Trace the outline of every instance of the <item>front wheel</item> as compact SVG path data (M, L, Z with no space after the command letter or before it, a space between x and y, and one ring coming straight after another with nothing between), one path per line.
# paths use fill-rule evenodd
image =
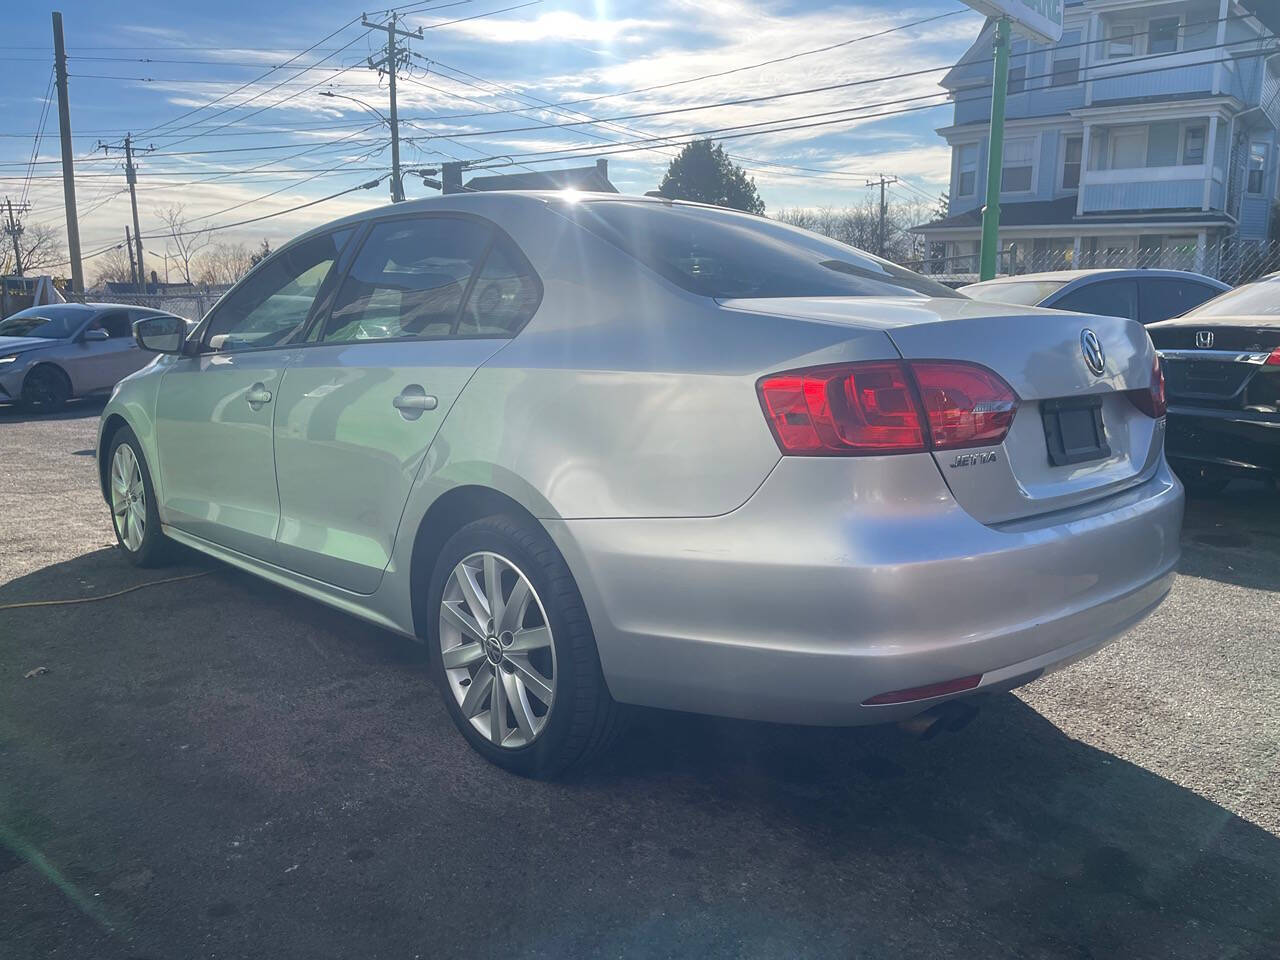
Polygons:
M136 566L145 567L162 565L170 557L171 542L162 534L151 478L139 444L131 429L124 427L114 435L108 458L108 485L113 525L119 548L128 560Z
M579 591L559 551L542 528L514 517L494 516L468 524L446 542L436 564L430 588L432 672L455 725L475 750L495 764L521 775L548 779L585 760L611 742L620 727L620 708L609 694L602 675L593 634Z
M31 412L40 413L53 413L62 410L71 396L72 392L71 384L66 374L58 367L48 364L43 364L31 370L24 379L21 397L24 408Z

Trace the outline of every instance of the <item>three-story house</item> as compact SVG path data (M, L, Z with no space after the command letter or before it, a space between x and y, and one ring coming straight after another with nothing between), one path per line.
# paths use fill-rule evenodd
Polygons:
M1001 189L1000 272L1098 266L1168 266L1214 272L1215 258L1232 245L1265 242L1270 231L1280 168L1280 0L1066 0L1064 32L1058 44L1046 45L1015 37L1011 51ZM952 148L948 216L914 229L925 238L933 272L976 272L986 185L994 25L989 19L978 38L942 82L954 103L953 123L938 130Z

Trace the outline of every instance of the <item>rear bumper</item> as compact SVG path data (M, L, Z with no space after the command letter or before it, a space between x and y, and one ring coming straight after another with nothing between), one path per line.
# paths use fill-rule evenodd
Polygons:
M1069 664L1124 632L1158 605L1173 584L1183 507L1183 490L1164 464L1142 485L1093 504L1036 520L984 527L955 504L931 461L926 471L910 456L852 461L785 458L752 499L733 513L718 518L558 521L547 524L577 578L596 634L605 675L615 697L623 702L744 718L825 725L854 725L896 720L919 712L948 697L882 706L862 704L875 695L981 673L980 686L961 695L1008 687L1016 678Z
M1166 451L1170 458L1231 467L1242 471L1257 470L1280 474L1280 415L1239 410L1226 410L1171 404L1167 418Z

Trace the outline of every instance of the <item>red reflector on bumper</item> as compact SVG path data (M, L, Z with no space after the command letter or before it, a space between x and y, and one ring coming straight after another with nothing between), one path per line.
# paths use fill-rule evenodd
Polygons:
M983 675L979 674L954 679L923 686L879 694L863 701L863 705L882 705L903 703L922 700L975 688L980 682Z

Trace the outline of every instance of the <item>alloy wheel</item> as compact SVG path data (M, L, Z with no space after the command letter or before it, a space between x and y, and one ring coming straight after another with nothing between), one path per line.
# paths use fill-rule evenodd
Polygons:
M125 547L132 552L138 551L142 545L146 524L146 495L140 466L132 448L128 443L121 443L117 448L112 460L111 475L111 493L113 516L118 534Z
M554 703L557 673L552 632L542 604L528 578L510 560L491 552L474 552L454 567L445 585L440 606L439 639L446 681L463 715L477 731L495 745L506 748L524 747L533 742L545 727Z

